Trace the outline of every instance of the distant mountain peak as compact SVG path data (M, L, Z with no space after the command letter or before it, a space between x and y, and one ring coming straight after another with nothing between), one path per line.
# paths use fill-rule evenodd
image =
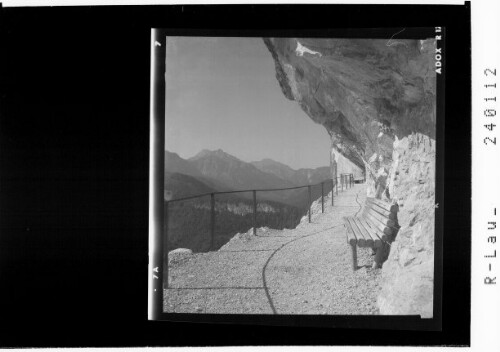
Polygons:
M202 150L194 156L188 159L191 160L198 160L202 158L213 156L214 156L225 159L231 159L241 161L241 160L236 157L232 155L227 153L221 149L219 148L220 149L212 150L204 149Z
M286 168L290 170L296 171L294 169L287 165L281 162L268 158L264 158L263 160L251 162L254 165L259 165L274 166Z

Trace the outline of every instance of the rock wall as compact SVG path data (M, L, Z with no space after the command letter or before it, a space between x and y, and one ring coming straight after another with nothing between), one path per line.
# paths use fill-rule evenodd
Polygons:
M435 193L435 141L427 136L417 133L394 142L393 165L390 171L392 176L388 183L389 192L393 196L393 200L399 204L398 221L401 227L395 240L391 245L391 249L387 262L383 265L382 280L382 290L378 298L378 304L381 314L420 314L424 319L433 317L434 247Z
M388 260L383 267L384 286L378 302L382 314L420 314L426 317L432 316L432 300L434 241L434 224L435 124L436 80L434 54L435 40L405 40L325 39L263 38L275 62L276 77L283 93L288 99L296 101L313 121L323 125L330 135L332 146L332 173L341 164L334 155L339 154L366 174L367 184L367 195L390 201L397 201L400 207L398 218L401 229L392 245Z
M337 175L345 173L353 174L355 178L363 178L364 174L364 167L363 169L353 163L348 159L338 152L332 147L331 152L336 165Z

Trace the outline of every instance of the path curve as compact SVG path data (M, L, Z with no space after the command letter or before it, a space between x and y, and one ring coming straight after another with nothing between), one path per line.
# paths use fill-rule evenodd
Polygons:
M379 271L374 271L368 268L372 258L370 251L366 249L359 249L359 262L362 267L355 272L352 271L350 253L346 244L342 216L357 215L362 209L362 203L359 199L364 197L360 188L350 200L346 197L339 199L343 204L327 214L321 214L314 219L312 223L297 229L297 231L306 230L305 234L290 241L276 249L270 256L263 269L265 279L264 283L273 314L377 314L376 297L378 290L377 284ZM357 208L354 214L352 208ZM311 228L317 230L311 233Z
M331 198L325 198L325 213L321 214L321 204L317 200L312 207L312 222L308 224L307 217L293 230L277 230L259 229L256 237L250 232L236 236L218 251L191 255L172 261L170 269L170 286L165 291L164 308L166 312L193 313L258 314L378 314L375 304L378 291L379 270L372 271L370 264L373 258L367 250L358 249L359 270L352 272L350 253L346 244L342 220L343 216L358 214L364 201L364 185L356 185L334 197L335 206L331 207Z
M273 314L277 314L272 298L269 292L269 288L267 284L266 275L266 270L268 266L269 263L276 253L282 249L286 246L295 241L300 240L306 237L312 236L331 229L341 226L342 225L337 225L321 231L318 231L310 234L299 237L296 238L284 244L272 252L272 253L267 260L263 268L262 269L262 276L263 286L270 306L273 312Z

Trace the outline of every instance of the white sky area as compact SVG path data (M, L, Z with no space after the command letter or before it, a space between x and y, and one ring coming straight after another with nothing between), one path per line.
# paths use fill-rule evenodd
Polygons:
M315 123L302 111L297 102L288 100L283 94L275 75L274 60L261 38L167 37L166 87L166 150L177 153L184 158L192 157L202 149L221 149L245 161L253 161L270 158L288 165L293 168L312 168L329 165L330 139L324 127Z

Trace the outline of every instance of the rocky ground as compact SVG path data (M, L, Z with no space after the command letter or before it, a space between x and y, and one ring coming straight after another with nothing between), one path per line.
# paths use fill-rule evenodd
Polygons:
M357 185L334 196L334 207L329 196L325 198L325 213L321 214L321 202L313 203L311 224L305 216L295 230L273 230L261 228L254 237L252 230L245 234L238 234L218 251L198 254L180 253L171 257L169 268L169 288L165 289L164 312L190 313L261 314L297 314L362 315L379 314L375 301L379 293L380 269L371 269L372 258L371 249L358 249L358 270L353 273L351 251L346 242L345 232L341 217L356 214L364 203L365 195L365 185Z

